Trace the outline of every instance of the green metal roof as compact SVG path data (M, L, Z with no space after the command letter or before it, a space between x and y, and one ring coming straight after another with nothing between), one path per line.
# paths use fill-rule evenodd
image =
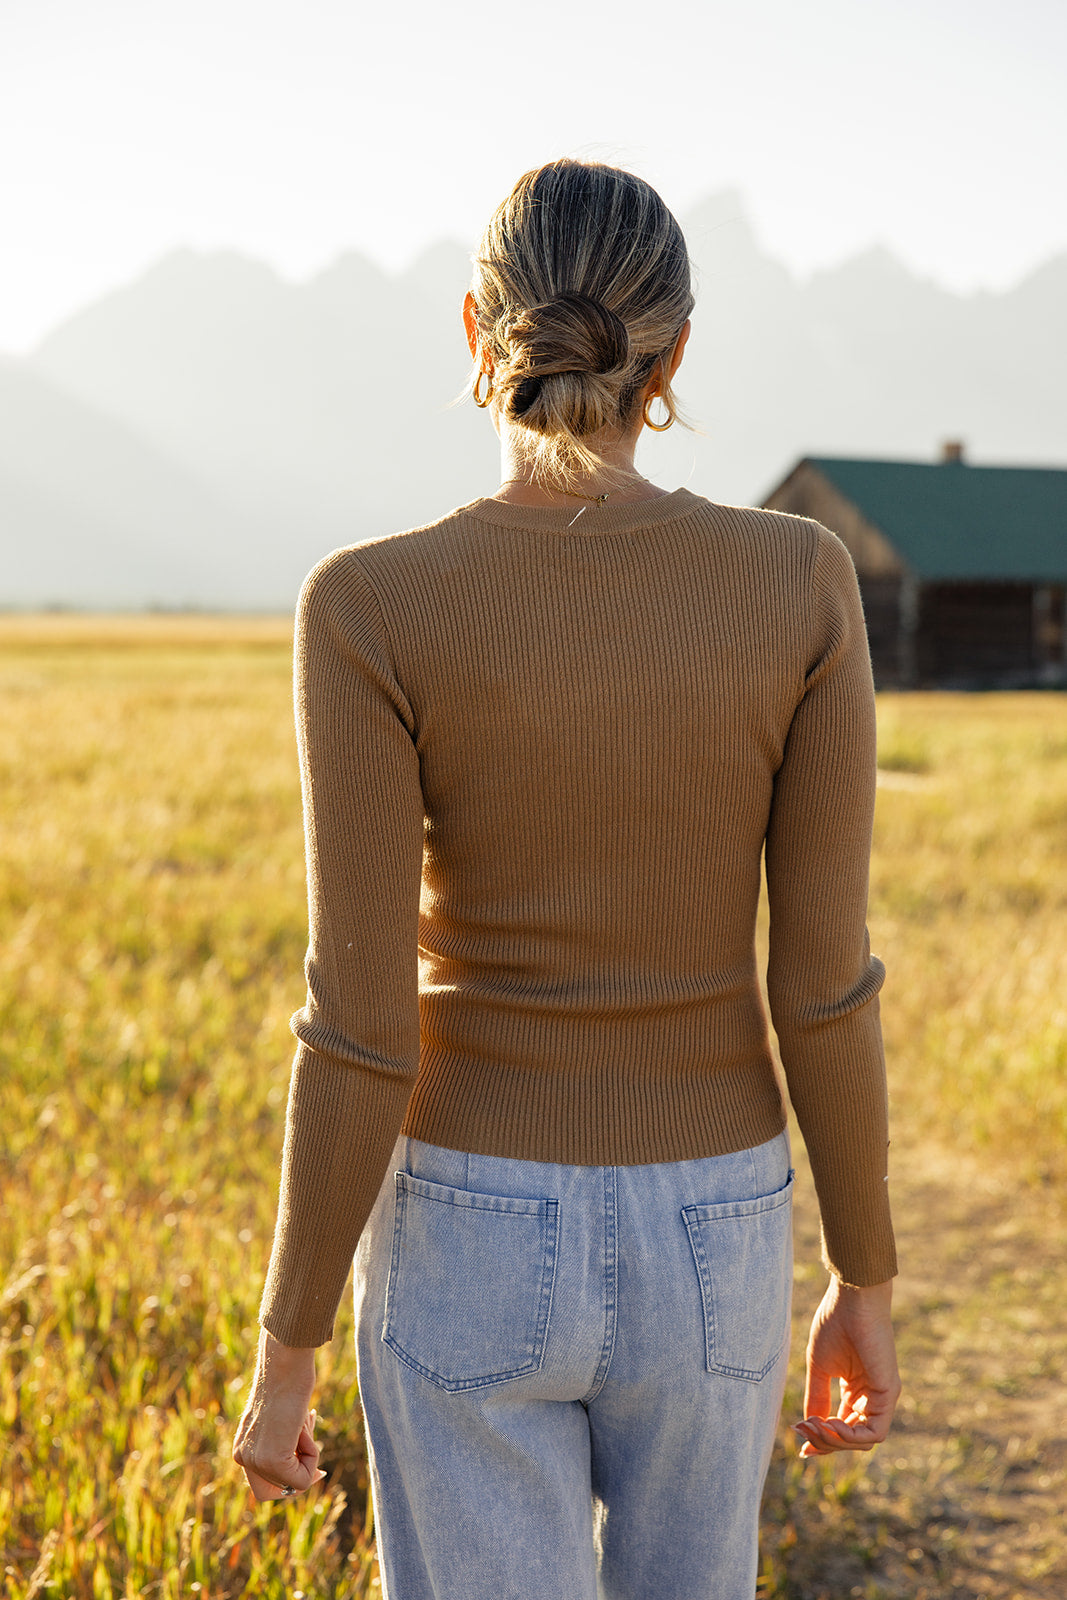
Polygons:
M807 457L809 461L884 534L916 577L930 580L1067 582L1067 469L973 466L962 461L936 464L842 458Z

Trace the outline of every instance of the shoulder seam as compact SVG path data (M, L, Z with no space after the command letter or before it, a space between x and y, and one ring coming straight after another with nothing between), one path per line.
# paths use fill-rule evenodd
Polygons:
M397 668L396 651L394 639L386 617L384 605L379 591L363 565L358 559L359 546L342 547L341 553L346 559L346 564L354 569L373 597L384 640L389 652L390 667L394 681L402 688Z

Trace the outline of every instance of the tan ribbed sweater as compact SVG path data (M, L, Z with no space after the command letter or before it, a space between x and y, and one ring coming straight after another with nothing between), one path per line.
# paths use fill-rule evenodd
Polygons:
M768 992L789 1091L813 1163L828 1264L848 1282L866 1286L895 1273L886 1184L886 1096L877 999L884 971L869 949L865 917L875 774L875 702L856 578L844 546L816 522L715 504L684 490L642 504L532 509L483 498L422 529L334 552L310 574L298 604L296 698L305 810L310 914L307 1002L292 1024L299 1040L288 1109L278 1222L262 1311L263 1324L286 1345L327 1341L356 1244L399 1135L484 1154L593 1165L678 1161L732 1151L773 1138L785 1124L757 977L754 932L764 846L771 914Z

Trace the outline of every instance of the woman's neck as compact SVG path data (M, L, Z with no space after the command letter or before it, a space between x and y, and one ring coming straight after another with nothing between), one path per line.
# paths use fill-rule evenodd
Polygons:
M514 504L530 506L576 506L579 502L619 504L633 503L662 497L667 491L653 484L637 472L634 463L636 436L614 441L599 452L608 471L582 474L566 489L547 486L535 480L524 456L509 440L508 431L503 430L501 440L501 485L492 498Z
M577 506L583 502L590 505L635 503L662 497L669 492L643 479L636 477L633 483L620 486L617 482L606 488L598 487L593 481L583 482L580 489L566 491L544 486L527 479L503 481L491 498L517 505L550 507Z

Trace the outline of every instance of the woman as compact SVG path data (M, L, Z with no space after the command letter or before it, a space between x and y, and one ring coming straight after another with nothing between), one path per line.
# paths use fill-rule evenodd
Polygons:
M384 1589L390 1600L705 1600L754 1594L758 1507L784 1386L791 1278L789 1150L757 980L754 929L764 848L771 912L768 992L789 1088L812 1160L832 1281L813 1324L801 1454L868 1448L886 1436L898 1391L888 1304L895 1265L885 1180L887 1110L876 999L883 978L864 929L874 778L874 697L856 581L845 549L818 524L656 488L632 464L642 427L669 427L693 301L685 245L675 220L643 181L607 166L560 161L525 176L488 224L464 310L477 403L489 410L503 444L500 489L425 528L333 553L307 579L297 616L297 691L312 931L287 1122L278 1224L264 1301L259 1365L234 1452L261 1499L300 1491L321 1476L312 1431L313 1348L327 1339L355 1250L357 1335Z

